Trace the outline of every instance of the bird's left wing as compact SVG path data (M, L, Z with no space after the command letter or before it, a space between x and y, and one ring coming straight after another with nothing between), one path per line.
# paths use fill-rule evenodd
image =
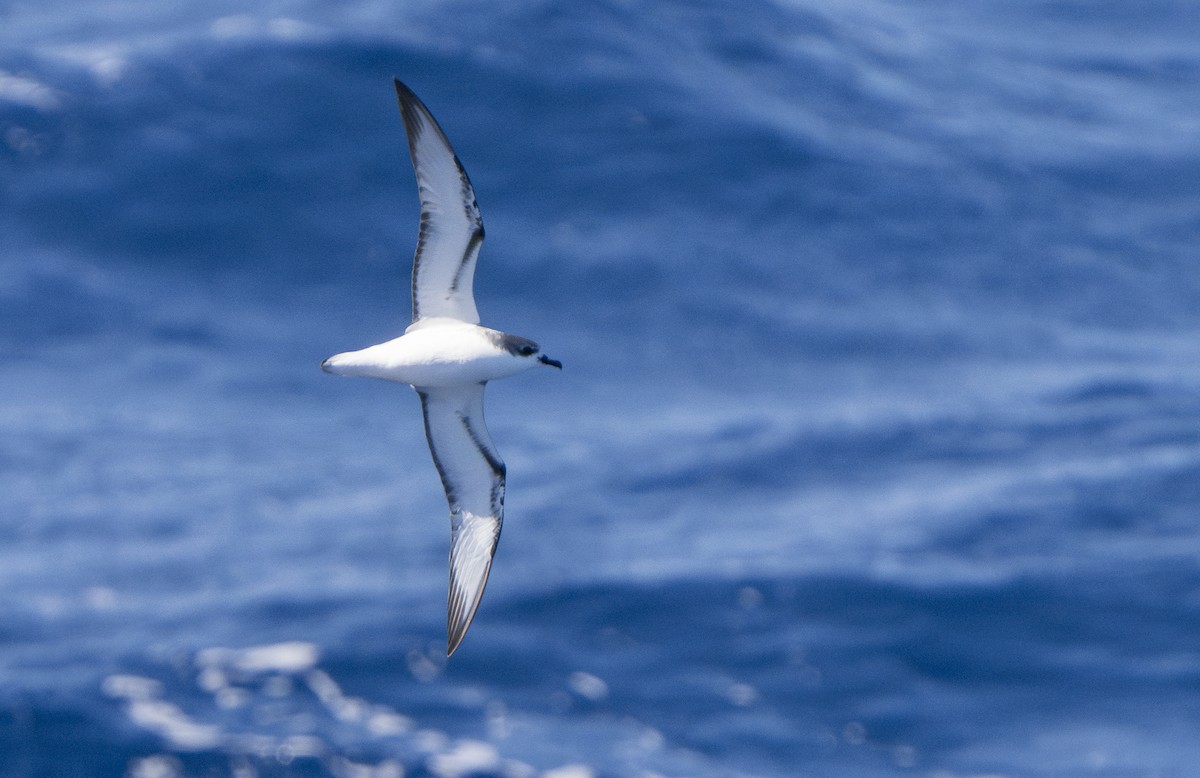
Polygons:
M447 317L478 325L479 319L473 295L473 280L477 258L484 236L483 224L470 180L437 122L421 100L405 85L396 78L395 85L421 200L421 213L418 243L414 258L412 280L413 324L430 317Z
M476 384L468 387L442 388L417 388L421 400L428 444L446 493L451 515L451 540L448 606L448 655L452 654L461 641L475 614L485 587L502 524L506 469L490 439L483 417L484 384Z

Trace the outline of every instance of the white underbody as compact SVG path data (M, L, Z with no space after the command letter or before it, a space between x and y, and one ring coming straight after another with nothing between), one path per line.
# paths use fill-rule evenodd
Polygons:
M537 365L536 360L516 356L498 345L498 332L478 325L447 318L425 318L409 327L403 336L360 350L338 354L327 359L321 366L328 372L340 375L372 377L428 388L467 386L513 375Z

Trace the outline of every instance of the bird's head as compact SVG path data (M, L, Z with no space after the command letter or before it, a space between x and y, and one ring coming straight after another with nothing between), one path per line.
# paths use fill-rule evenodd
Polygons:
M503 334L502 347L515 356L525 359L533 359L540 363L562 370L562 363L543 354L539 345L534 341L515 335Z

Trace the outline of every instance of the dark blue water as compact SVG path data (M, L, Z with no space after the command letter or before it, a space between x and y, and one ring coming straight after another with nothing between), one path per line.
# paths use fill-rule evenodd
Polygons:
M48 3L0 5L0 772L7 776L505 776L1188 776L1200 761L1200 52L1200 16L1182 0L1119 5L1066 2L488 2ZM424 442L416 396L402 387L323 376L321 358L398 335L408 322L407 279L417 223L416 195L390 79L403 77L438 115L472 176L489 233L475 282L484 323L535 338L567 368L498 382L488 390L489 428L509 467L507 520L486 598L462 649L444 660L447 508Z

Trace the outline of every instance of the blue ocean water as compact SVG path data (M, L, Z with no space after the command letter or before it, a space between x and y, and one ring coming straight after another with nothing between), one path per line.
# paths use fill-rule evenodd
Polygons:
M0 772L7 776L504 776L1188 776L1200 761L1200 117L1200 16L1187 1L1105 4L1045 0L584 2L128 2L47 0L0 5ZM441 121L473 179L488 231L475 286L485 324L536 338L567 369L521 376L489 387L488 426L509 467L506 523L484 604L460 651L444 659L447 511L409 390L322 375L321 359L401 332L418 206L390 77L409 82Z

